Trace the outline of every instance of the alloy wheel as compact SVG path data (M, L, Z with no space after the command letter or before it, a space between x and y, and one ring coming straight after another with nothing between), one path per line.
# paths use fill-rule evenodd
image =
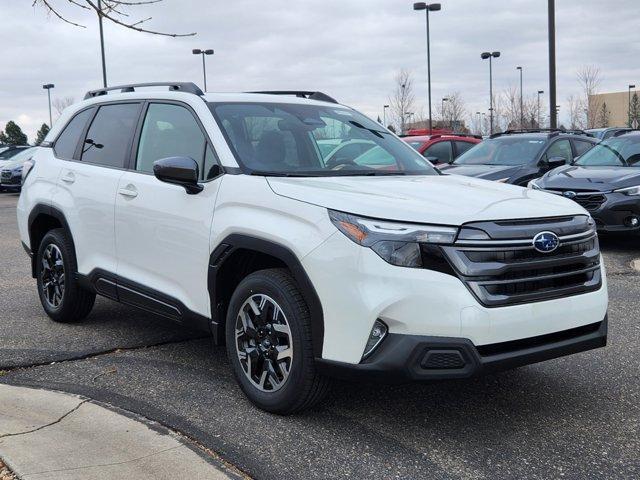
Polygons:
M42 257L41 284L43 296L49 306L56 309L60 307L64 295L65 285L65 273L62 253L56 244L49 244L44 250Z
M242 368L246 376L257 389L267 392L273 392L279 390L286 382L291 369L293 358L293 345L290 326L280 306L269 296L262 294L254 294L245 301L239 310L236 320L235 330L236 334L236 352Z

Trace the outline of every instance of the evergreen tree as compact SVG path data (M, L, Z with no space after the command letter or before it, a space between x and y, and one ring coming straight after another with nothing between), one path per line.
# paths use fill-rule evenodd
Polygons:
M40 129L38 130L36 139L35 144L36 145L40 145L50 130L49 126L48 125L43 123Z
M610 114L611 112L607 109L606 102L603 102L603 103L598 113L598 118L597 122L598 126L604 128L609 127L610 119Z
M634 93L631 100L630 109L630 118L628 124L629 127L632 127L635 119L640 125L640 99L636 93Z
M22 131L20 127L13 121L10 121L6 124L4 133L0 136L0 143L11 145L27 145L27 137Z

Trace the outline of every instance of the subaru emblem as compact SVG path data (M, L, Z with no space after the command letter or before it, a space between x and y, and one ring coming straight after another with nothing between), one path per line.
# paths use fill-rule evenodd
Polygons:
M576 196L577 195L576 192L572 191L566 191L562 194L566 197L570 199L574 199Z
M548 253L553 251L558 248L560 242L558 236L552 232L545 231L537 234L533 239L533 247L538 251L542 253Z

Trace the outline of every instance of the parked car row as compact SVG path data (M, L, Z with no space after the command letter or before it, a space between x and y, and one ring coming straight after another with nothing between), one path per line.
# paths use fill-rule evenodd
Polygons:
M24 163L30 159L35 152L36 147L9 147L0 153L0 191L19 191L21 188L23 167Z
M457 156L450 153L444 160L428 152L443 143L444 135L407 137L402 138L444 173L469 176L541 190L574 200L590 212L596 223L599 232L640 232L640 132L629 128L600 128L586 131L546 130L510 130L492 135ZM463 141L461 136L447 142L456 145Z

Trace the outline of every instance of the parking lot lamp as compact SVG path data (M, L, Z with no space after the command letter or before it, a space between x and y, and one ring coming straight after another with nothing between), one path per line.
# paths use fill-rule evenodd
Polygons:
M195 55L201 55L202 57L203 72L204 80L204 90L206 93L207 89L206 70L205 55L213 55L215 50L211 49L202 50L200 49L193 49L192 52Z
M383 105L383 125L386 129L387 128L386 121L386 111L388 107L389 109L389 105Z
M418 2L413 4L414 11L419 11L424 10L426 13L426 26L427 48L427 69L428 91L429 126L429 134L432 134L432 119L431 96L430 62L430 44L429 21L429 11L437 11L441 10L441 4L438 3L428 4L424 2Z
M50 90L55 87L55 85L51 83L47 84L43 84L43 89L46 89L48 93L48 97L49 117L50 121L49 126L50 129L52 126L52 118L51 101Z
M490 134L493 134L493 105L492 82L492 58L497 58L501 55L499 51L495 51L493 52L485 52L481 53L481 59L485 60L489 58L489 82L490 104L490 109L489 107L490 115Z
M632 126L631 111L631 90L635 88L635 85L628 85L628 126L630 127Z
M537 118L538 128L541 128L540 121L541 121L540 116L540 95L544 93L544 91L542 90L538 90L537 95Z
M523 70L522 66L517 66L516 69L519 70L520 76L520 128L523 129L524 127L523 104Z
M476 121L480 135L482 135L481 116L481 112L477 111L479 112L476 112Z

